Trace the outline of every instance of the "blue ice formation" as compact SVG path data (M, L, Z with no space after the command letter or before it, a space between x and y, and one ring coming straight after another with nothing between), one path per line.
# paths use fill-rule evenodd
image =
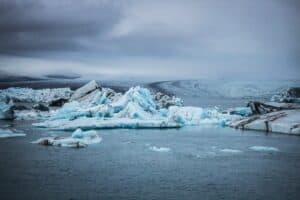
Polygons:
M160 99L153 95L148 89L138 86L130 88L125 94L115 93L110 90L96 86L97 82L91 82L74 92L75 98L72 95L71 99L76 99L65 104L62 108L51 112L50 116L42 122L33 124L36 126L60 130L75 130L80 127L85 130L99 128L177 128L185 126L195 126L203 124L215 124L224 125L229 121L240 116L236 115L231 115L228 113L222 113L215 109L205 109L198 107L191 107L183 106L179 98L163 98L171 102L161 103ZM164 105L169 105L168 107Z

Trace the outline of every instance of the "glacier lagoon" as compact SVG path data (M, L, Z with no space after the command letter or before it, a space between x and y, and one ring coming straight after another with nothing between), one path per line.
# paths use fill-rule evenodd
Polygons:
M204 199L298 199L299 195L300 175L299 171L300 163L300 137L277 134L266 134L255 131L244 131L213 126L197 127L186 127L179 129L111 129L96 131L102 139L101 143L81 149L54 147L48 147L32 144L36 139L55 135L64 136L69 136L72 132L56 131L48 131L38 128L33 128L25 121L10 124L15 128L26 131L27 137L10 138L0 141L0 153L1 157L0 170L0 183L1 197L6 198L18 199L23 198L32 199L90 199L199 199L199 195ZM263 151L251 150L253 146L273 147L279 151ZM165 151L158 151L163 148L170 149ZM2 122L1 126L8 125Z
M95 130L102 139L100 144L91 145L87 148L79 149L40 146L30 143L42 137L61 136L69 137L73 132L52 130L30 126L37 121L16 120L11 122L0 120L0 127L4 129L9 127L26 133L26 137L14 138L0 140L1 168L1 196L9 198L37 198L60 199L85 199L89 198L114 199L185 199L199 199L200 195L203 199L254 199L298 199L299 195L300 177L298 170L300 166L299 138L295 136L266 133L254 131L242 131L225 127L206 125L176 129L115 129ZM245 99L226 98L222 106L222 100L218 100L220 107L227 107L231 101L235 106L244 106ZM185 98L193 99L195 106L209 105L211 100L205 101L199 97L194 97L187 94ZM266 149L276 149L276 151L266 151ZM31 189L38 187L37 191Z

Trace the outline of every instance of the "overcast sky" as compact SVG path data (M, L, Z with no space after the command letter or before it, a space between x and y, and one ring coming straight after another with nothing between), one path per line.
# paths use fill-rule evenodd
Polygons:
M19 75L30 75L34 76L57 73L77 73L86 77L93 76L103 79L151 79L155 80L200 78L215 79L294 79L300 77L300 0L166 0L87 0L83 1L53 0L0 0L0 73L9 73Z

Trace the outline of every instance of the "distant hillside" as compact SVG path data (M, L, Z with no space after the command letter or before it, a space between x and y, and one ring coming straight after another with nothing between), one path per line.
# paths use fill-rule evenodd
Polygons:
M45 75L44 77L54 79L76 79L81 77L81 75L77 74L47 74L49 75Z

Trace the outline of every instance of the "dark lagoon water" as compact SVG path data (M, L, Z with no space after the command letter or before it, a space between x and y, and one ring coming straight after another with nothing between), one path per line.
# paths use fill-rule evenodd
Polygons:
M244 131L214 126L189 127L178 129L141 129L137 130L131 129L98 130L99 135L103 138L101 143L81 149L42 146L30 143L38 138L53 135L70 135L70 132L51 131L32 127L30 121L18 121L12 122L0 120L0 128L9 127L26 132L26 137L0 139L0 199L117 199L159 199L163 200L204 199L270 199L275 200L300 199L300 137L294 136L251 131ZM224 107L244 105L245 99L226 100L222 99L208 100L185 97L189 105L203 105L208 106L218 104ZM276 148L280 151L254 151L249 148L253 146L266 146ZM169 152L152 151L159 147L169 148Z
M52 132L42 129L32 128L28 122L19 122L11 125L18 130L23 130L27 133L26 137L4 139L0 140L0 189L1 199L164 199L295 199L300 199L300 138L295 136L272 134L250 131L245 132L228 128L216 127L193 127L178 129L156 130L129 130L125 129L107 130L98 130L99 134L103 139L101 143L82 149L76 149L56 147L46 147L30 143L41 137L55 134L60 135L69 135L69 132ZM248 149L252 146L268 146L277 147L279 151L262 152ZM170 148L169 152L161 152L150 150L153 146ZM241 152L229 152L223 149L241 150ZM8 123L1 121L1 127Z

